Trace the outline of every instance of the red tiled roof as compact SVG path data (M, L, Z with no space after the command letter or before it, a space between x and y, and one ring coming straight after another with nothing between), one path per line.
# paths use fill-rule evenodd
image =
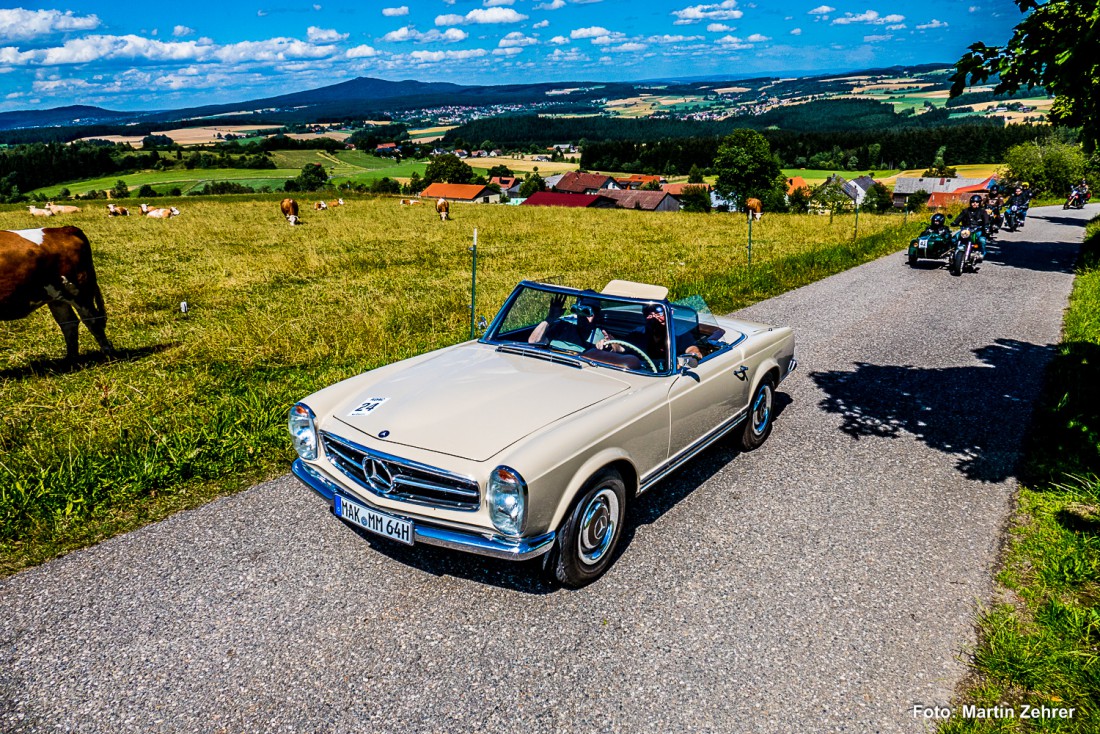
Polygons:
M709 192L711 188L710 184L704 183L677 183L673 184L664 184L661 186L661 190L675 196L679 196L688 188L701 188Z
M579 207L584 208L603 205L604 207L612 203L606 196L544 191L534 193L522 202L521 206L548 206Z
M490 183L495 183L503 189L508 189L515 185L520 179L515 176L495 176L490 179Z
M606 188L607 183L614 180L610 176L593 173L582 173L574 171L570 171L565 174L555 187L555 190L578 193L583 193L589 189L595 189Z
M795 191L800 188L809 190L810 187L802 176L795 176L787 179L788 185L787 195L790 196Z
M421 192L421 197L454 199L459 200L473 200L485 195L496 195L485 186L474 184L458 184L432 183Z
M623 190L608 190L603 195L616 201L620 208L655 211L664 203L667 207L666 199L670 199L675 204L675 208L679 209L679 202L667 192L663 191Z

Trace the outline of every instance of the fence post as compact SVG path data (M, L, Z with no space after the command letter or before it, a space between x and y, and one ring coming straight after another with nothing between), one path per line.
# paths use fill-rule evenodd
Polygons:
M858 238L858 221L860 208L857 202L855 209L855 225L853 239Z
M470 319L470 339L475 339L476 285L477 255L477 229L474 227L473 240L473 246L467 249L472 253L472 269L471 292Z
M750 214L748 217L748 244L747 248L748 254L748 267L751 276L752 256L752 230L753 218Z

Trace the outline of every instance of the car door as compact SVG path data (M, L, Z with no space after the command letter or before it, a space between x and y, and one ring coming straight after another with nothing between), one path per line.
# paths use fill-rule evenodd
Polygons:
M676 376L669 392L671 430L669 456L673 457L702 440L732 418L747 405L750 373L744 362L744 352L738 347L732 347L711 355L696 367L685 371Z

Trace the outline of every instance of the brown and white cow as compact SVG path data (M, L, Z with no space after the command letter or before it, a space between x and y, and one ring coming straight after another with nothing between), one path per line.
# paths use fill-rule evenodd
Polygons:
M345 201L341 198L336 199L338 200L327 202L327 207L332 208L345 205Z
M298 212L299 210L297 202L291 198L284 198L280 204L280 209L283 215L291 225L295 225L299 224L299 219Z
M54 212L50 209L38 208L32 205L28 206L29 213L33 216L40 217L50 217L54 216Z
M328 206L325 201L318 201L313 204L313 209L319 211L323 210L327 210Z
M27 316L41 306L47 305L62 331L66 347L66 359L73 360L79 356L78 326L82 321L106 354L114 351L105 334L106 316L103 299L96 277L90 244L85 234L78 227L66 227L0 231L0 321L16 320Z
M748 219L760 220L762 216L762 204L760 200L755 198L748 198L745 202L745 209Z
M168 208L164 208L148 209L145 214L147 217L165 219L177 216L181 213L176 207L170 207Z
M447 199L440 197L436 203L436 209L438 214L440 215L441 221L446 221L449 217L449 202Z
M129 214L128 210L124 207L109 203L107 207L109 217L122 216L128 216Z
M45 208L51 211L55 214L62 214L75 213L80 211L80 207L71 205L57 205L52 202L48 202Z

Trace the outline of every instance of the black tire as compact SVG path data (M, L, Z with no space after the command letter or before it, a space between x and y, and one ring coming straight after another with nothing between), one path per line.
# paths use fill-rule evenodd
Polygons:
M908 257L908 263L910 267L914 267L917 265L918 259L917 255L909 254Z
M625 485L619 473L611 469L604 469L593 476L579 494L558 533L552 548L544 557L543 570L549 580L568 588L580 588L597 580L609 567L621 535L626 502Z
M965 254L963 250L956 250L952 256L949 266L950 273L954 276L962 276L963 268Z
M751 451L762 445L770 435L774 414L774 390L775 386L771 377L763 379L754 392L748 406L749 412L744 424L739 441L739 447L744 451Z

